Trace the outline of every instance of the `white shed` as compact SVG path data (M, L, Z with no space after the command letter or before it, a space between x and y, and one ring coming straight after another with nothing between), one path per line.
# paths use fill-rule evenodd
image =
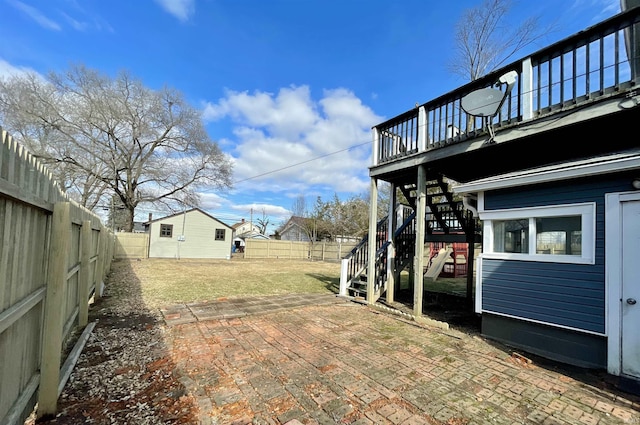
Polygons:
M231 254L232 228L214 217L199 209L195 208L190 210L154 220L145 223L149 233L149 258L197 258L230 259Z

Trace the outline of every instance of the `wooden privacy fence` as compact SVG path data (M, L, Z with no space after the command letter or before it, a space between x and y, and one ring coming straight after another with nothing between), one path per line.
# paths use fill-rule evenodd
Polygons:
M88 307L93 292L99 298L103 280L111 264L114 242L113 236L101 223L99 217L70 200L53 179L49 171L0 127L0 371L0 423L4 425L22 424L38 401L38 416L56 413L58 395L64 386L82 346L94 324L88 324ZM83 329L79 341L66 359L62 359L63 348L71 339L71 334Z
M115 234L116 238L115 255L115 259L130 258L148 258L149 244L149 235L146 233L124 233L120 232Z
M272 240L246 239L244 257L248 259L251 258L268 258L291 259L308 259L328 261L331 260L339 260L351 251L356 244L352 243L320 242L311 243L307 242Z

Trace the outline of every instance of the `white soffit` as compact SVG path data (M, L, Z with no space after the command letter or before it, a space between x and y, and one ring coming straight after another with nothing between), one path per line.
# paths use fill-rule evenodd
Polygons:
M466 193L536 184L581 177L599 175L632 170L640 170L640 150L634 150L605 156L601 156L583 160L569 162L504 174L454 186L453 191L457 193Z

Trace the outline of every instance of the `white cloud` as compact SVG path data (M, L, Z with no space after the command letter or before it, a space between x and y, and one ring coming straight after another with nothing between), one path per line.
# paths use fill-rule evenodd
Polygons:
M156 0L157 3L167 12L174 16L182 22L188 21L190 17L194 14L195 10L195 0Z
M263 213L267 216L273 216L277 218L283 218L288 217L292 214L289 210L281 206L267 204L261 203L251 203L253 204L234 205L230 208L236 211L243 213L251 212L253 209L253 218L261 218Z
M276 94L257 91L253 93L229 91L223 99L205 105L203 118L209 122L229 118L234 123L235 149L231 152L235 158L235 181L256 191L264 190L275 192L306 193L329 191L362 193L368 189L367 169L370 164L371 136L371 127L382 120L353 93L345 89L325 90L322 99L314 101L307 86L283 88Z
M618 13L621 11L621 7L620 0L575 0L571 7L571 8L577 11L590 10L592 14L590 21L592 23L597 23ZM594 15L593 12L597 12Z
M65 13L62 13L62 15L73 28L78 31L83 32L87 30L90 26L88 22L80 21L76 19Z
M6 61L0 58L0 79L8 78L14 76L22 76L26 74L30 73L39 74L31 68L21 66L17 66L13 65Z
M200 207L204 210L215 210L229 205L229 201L225 198L215 193L210 193L200 192L198 194L200 198Z
M17 0L8 0L8 3L25 14L43 28L56 31L60 31L61 27L58 23L51 19L47 17L38 9L34 7Z

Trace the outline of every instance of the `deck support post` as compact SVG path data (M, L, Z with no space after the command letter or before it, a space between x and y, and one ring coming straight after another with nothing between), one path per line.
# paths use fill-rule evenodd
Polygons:
M467 278L466 297L466 302L468 307L471 312L474 308L473 292L474 280L475 247L475 230L473 225L469 225L466 230L467 236L468 251L467 258L467 273L466 280Z
M416 235L414 263L414 293L413 312L414 316L418 317L422 316L424 279L424 251L425 231L426 223L425 219L426 213L426 169L425 165L419 165L417 176L416 223Z
M370 189L370 201L369 222L368 245L367 281L367 294L366 296L368 304L374 304L376 299L374 292L376 277L376 263L375 265L377 246L377 224L378 180L375 178L371 178Z
M390 246L387 252L387 270L388 276L386 288L386 301L390 303L394 302L396 281L395 258L396 253L394 236L398 226L397 225L396 208L397 204L396 185L392 183L390 185L390 198L388 216L388 241L390 242Z

